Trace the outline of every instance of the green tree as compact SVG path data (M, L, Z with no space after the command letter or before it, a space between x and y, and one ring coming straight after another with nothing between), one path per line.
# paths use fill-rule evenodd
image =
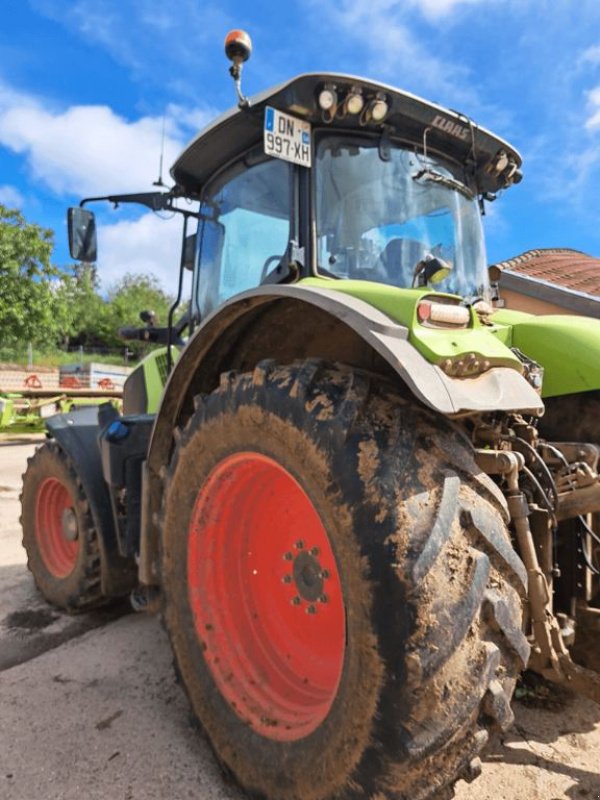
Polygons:
M107 300L107 311L105 322L109 325L112 346L122 345L124 341L117 336L119 328L127 326L138 327L143 326L139 316L140 312L144 310L155 312L157 326L166 326L168 318L168 310L174 299L160 287L158 279L153 274L139 275L128 273L109 290Z
M92 264L79 263L70 267L61 278L59 293L61 301L61 306L65 308L67 312L61 327L63 345L76 344L86 347L99 346L109 346L105 341L107 332L109 328L107 304L100 295L96 266Z
M50 263L53 249L53 232L26 221L21 212L0 205L0 342L4 345L13 346L30 342L47 344L56 342L60 333L61 322L66 314L59 290L58 269Z

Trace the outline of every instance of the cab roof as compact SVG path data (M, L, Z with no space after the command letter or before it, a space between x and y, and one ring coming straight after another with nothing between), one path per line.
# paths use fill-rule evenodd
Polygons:
M310 122L314 129L328 129L332 131L383 132L412 144L423 150L424 136L427 149L469 167L474 177L479 193L493 193L520 180L521 155L511 145L478 125L465 116L393 87L350 75L331 73L310 73L301 75L250 98L248 107L230 109L200 132L181 154L171 169L171 174L183 194L197 195L214 172L261 142L265 107L270 106ZM342 120L336 118L330 123L324 123L318 103L319 92L326 86L334 86L338 97L343 98L354 87L359 87L367 103L379 92L385 96L390 110L382 123L359 124L359 115L348 115Z

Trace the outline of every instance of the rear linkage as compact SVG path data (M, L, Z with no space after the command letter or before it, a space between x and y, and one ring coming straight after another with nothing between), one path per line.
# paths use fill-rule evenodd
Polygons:
M600 703L600 673L580 666L573 661L566 645L574 641L575 624L567 614L554 614L552 580L561 573L554 562L555 539L559 522L578 517L586 535L600 545L600 538L586 523L584 515L600 512L600 477L597 472L600 448L592 444L576 443L549 443L540 439L536 428L519 415L507 417L499 424L481 424L473 430L476 462L483 471L499 480L506 498L519 553L528 573L528 589L531 655L528 667L550 681L567 687ZM579 549L586 568L598 576L598 571L587 551L582 537L579 533ZM595 616L600 625L600 609L587 607L584 613Z

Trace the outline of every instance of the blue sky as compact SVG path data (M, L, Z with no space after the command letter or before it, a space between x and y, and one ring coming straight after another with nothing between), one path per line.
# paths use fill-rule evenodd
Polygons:
M165 117L165 166L169 165L183 146L210 118L234 104L234 94L223 51L223 37L231 27L244 27L253 37L254 53L244 73L245 90L252 94L303 71L329 70L361 74L393 84L463 112L510 141L524 156L524 180L491 205L486 222L489 261L504 259L531 248L567 245L600 257L600 4L599 0L307 0L236 2L229 0L179 0L173 4L151 0L4 0L0 45L0 202L23 210L27 218L56 230L56 263L68 263L64 209L86 195L149 190L157 176L163 121ZM126 271L153 271L169 289L173 287L178 261L178 224L144 212L102 212L101 217L99 273L105 289Z

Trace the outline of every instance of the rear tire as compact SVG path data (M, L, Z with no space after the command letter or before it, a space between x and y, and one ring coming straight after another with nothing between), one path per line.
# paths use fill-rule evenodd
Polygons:
M492 482L476 468L469 443L448 423L402 398L362 372L311 361L285 368L263 361L251 374L223 374L218 390L197 400L197 410L180 436L168 474L163 513L162 576L166 623L179 672L195 712L219 760L248 793L274 800L363 800L368 797L420 800L451 797L456 779L478 775L477 757L492 730L507 728L512 721L510 700L516 676L528 660L529 646L521 631L521 594L525 594L526 572L509 539L504 500ZM294 550L294 542L303 524L311 543L320 524L325 539L313 548L319 574L327 573L324 605L311 600L297 560L306 549ZM299 709L292 701L298 686L292 677L288 701L276 685L285 662L300 665L309 698ZM245 485L236 465L254 462L256 477L262 459L275 468ZM344 616L340 649L338 623L319 636L319 619L333 607ZM261 644L275 618L286 621L297 596L298 617ZM238 536L251 545L227 562ZM324 698L320 711L309 714L311 692ZM294 510L296 488L308 502L300 516ZM323 672L313 672L299 643L307 648ZM262 547L267 567L256 568L252 553ZM305 711L309 724L294 724ZM277 469L291 479L279 484ZM255 598L271 598L268 607Z
M98 541L85 494L69 459L57 443L51 440L42 445L29 460L23 479L21 524L23 529L23 545L28 555L28 566L39 590L49 602L70 612L88 609L102 603L101 584L101 565Z

